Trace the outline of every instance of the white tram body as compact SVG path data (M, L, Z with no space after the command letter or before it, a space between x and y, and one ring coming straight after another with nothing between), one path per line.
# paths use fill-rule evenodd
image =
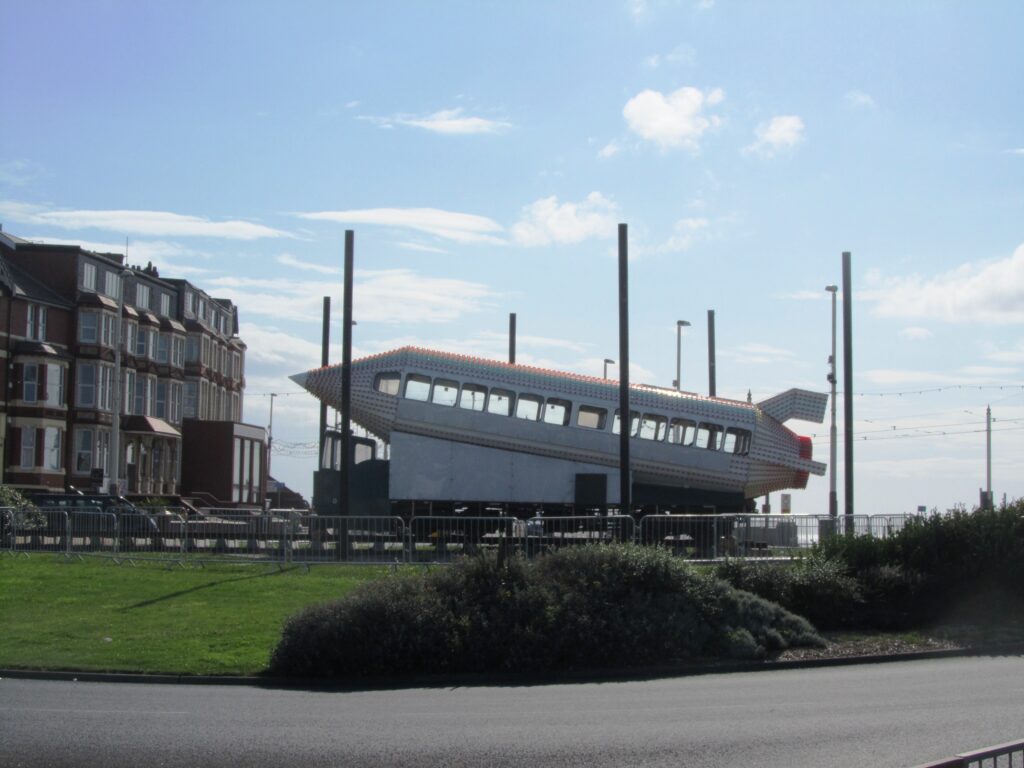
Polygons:
M406 347L353 361L351 368L351 420L390 445L389 494L392 500L426 500L572 503L578 500L578 476L603 477L607 504L619 502L619 384L615 381L413 347ZM790 418L822 422L828 394L793 389L756 404L640 384L630 385L631 482L672 492L693 489L754 498L779 490L805 487L809 474L824 475L826 465L812 460L811 441L782 426ZM342 408L341 366L335 364L290 377L328 406Z

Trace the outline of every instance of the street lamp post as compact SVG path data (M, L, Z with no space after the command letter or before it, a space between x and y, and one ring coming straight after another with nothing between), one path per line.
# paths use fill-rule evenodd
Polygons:
M831 294L832 316L831 353L829 358L830 370L827 378L831 386L831 407L829 485L829 516L836 519L838 515L838 507L836 483L837 445L837 431L836 420L837 416L836 403L837 384L836 367L836 307L838 286L830 285L824 289Z
M133 273L126 268L119 273L120 283L120 288L115 328L113 386L111 434L109 445L108 470L109 474L107 492L115 496L120 495L119 476L120 460L120 420L122 405L122 391L123 385L121 371L123 332L123 313L127 280Z
M675 387L677 391L681 391L681 331L682 327L688 327L692 324L685 320L677 320L677 344L676 367L676 374Z
M614 365L615 361L607 358L603 360L604 364L603 378L606 379L608 378L607 372L608 370L608 365L610 364Z

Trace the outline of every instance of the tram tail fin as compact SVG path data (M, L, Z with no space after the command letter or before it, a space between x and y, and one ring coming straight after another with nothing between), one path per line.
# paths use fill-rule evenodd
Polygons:
M758 403L758 407L765 413L782 423L790 419L798 419L818 423L823 422L829 394L794 388L785 391Z

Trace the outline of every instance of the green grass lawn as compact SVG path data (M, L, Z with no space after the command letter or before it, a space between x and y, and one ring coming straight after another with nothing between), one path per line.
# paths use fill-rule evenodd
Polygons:
M296 567L282 571L267 565L224 565L170 569L158 564L118 565L104 559L68 560L47 555L19 556L1 555L0 560L0 667L213 675L254 674L264 670L285 619L303 607L339 597L362 582L386 575L388 567L332 565L305 571Z

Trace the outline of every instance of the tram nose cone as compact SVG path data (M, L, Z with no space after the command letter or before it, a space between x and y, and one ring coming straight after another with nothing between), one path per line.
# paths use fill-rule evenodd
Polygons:
M297 384L305 389L309 374L308 372L302 372L289 376L290 379Z

